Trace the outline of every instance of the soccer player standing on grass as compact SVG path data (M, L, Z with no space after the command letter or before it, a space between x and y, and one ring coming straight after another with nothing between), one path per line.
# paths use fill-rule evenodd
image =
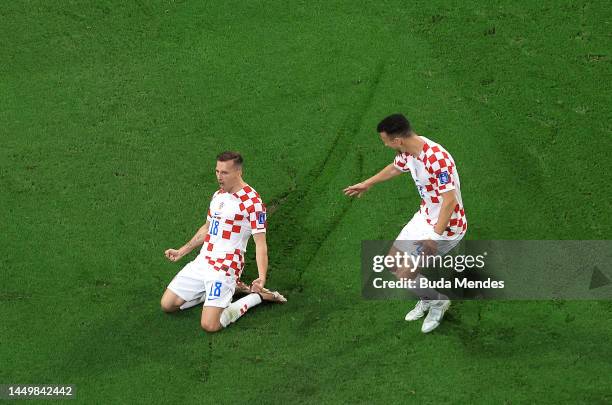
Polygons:
M464 236L467 229L467 222L461 196L459 175L453 158L442 146L412 131L409 121L402 114L394 114L383 119L378 125L377 130L384 145L397 151L394 162L388 165L377 174L362 182L345 188L344 193L349 196L359 196L375 184L388 180L406 172L410 173L422 199L420 208L399 234L389 254L393 256L403 251L411 255L432 254L443 255L456 246ZM410 290L420 298L416 307L407 314L405 320L412 321L420 318L428 312L422 326L422 332L428 333L437 327L450 304L449 298L428 286L428 280L415 269L404 267L393 270L397 278L414 278L417 286Z
M173 312L204 303L201 319L201 327L208 332L215 332L234 322L250 309L263 301L287 302L281 294L265 289L268 261L266 237L266 209L258 193L242 180L243 157L235 152L224 152L217 156L216 171L217 179L221 188L213 195L209 208L205 224L199 229L192 239L178 250L172 249L165 250L165 256L172 261L177 261L197 247L202 246L199 255L179 272L169 284L161 299L161 309L166 312ZM249 294L232 303L232 298L237 286L246 287L239 280L244 264L244 253L251 234L256 244L256 259L259 276L247 290Z

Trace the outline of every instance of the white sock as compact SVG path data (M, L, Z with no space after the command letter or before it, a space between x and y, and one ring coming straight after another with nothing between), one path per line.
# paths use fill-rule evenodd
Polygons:
M243 297L229 305L222 313L220 318L220 322L223 327L226 327L230 324L236 321L251 308L261 303L262 299L260 295L256 293L252 293Z
M180 306L180 309L183 310L187 309L202 303L205 301L206 296L204 293L201 297L190 301L187 301Z

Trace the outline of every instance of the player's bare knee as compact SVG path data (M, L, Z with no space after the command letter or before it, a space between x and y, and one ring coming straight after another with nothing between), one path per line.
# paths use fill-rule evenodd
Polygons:
M218 331L222 329L220 322L213 322L206 320L202 320L201 322L201 326L203 330L209 333L213 333Z
M170 313L178 311L184 300L175 295L172 291L166 290L163 295L160 302L161 309L163 312Z
M177 311L178 309L178 307L163 305L162 303L161 310L165 313L173 313Z
M161 309L161 310L166 313L170 313L175 312L178 310L178 306L174 305L173 303L168 301L163 298L162 299L160 303Z
M166 294L163 295L160 302L161 309L163 312L170 313L175 312L179 310L180 304L174 297L171 297Z

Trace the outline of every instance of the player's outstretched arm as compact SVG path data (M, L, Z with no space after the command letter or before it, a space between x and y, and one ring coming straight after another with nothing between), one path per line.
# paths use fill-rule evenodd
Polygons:
M196 233L189 242L188 242L179 249L167 249L165 252L165 256L171 261L176 262L189 253L194 249L199 246L203 245L205 236L208 232L209 226L209 222L207 221Z
M364 181L348 187L343 190L346 196L355 197L353 196L359 197L375 184L386 181L403 173L399 170L391 163L384 168L377 174Z
M266 281L268 264L268 258L266 236L265 232L261 232L252 235L256 245L256 259L258 271L258 278L253 281L251 288L252 292L261 292L264 287Z

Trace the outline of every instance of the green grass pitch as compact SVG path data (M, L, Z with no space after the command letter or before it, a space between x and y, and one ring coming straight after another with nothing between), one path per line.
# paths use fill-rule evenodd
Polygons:
M360 240L393 238L415 210L419 200L409 178L402 177L377 187L361 199L348 200L340 189L381 169L394 155L378 139L374 125L389 113L404 112L419 133L442 143L457 160L469 224L468 239L609 239L612 205L610 186L612 60L610 3L603 1L390 1L67 1L4 1L0 6L0 384L76 384L78 403L235 403L611 403L611 302L455 302L442 326L429 336L402 319L411 301L366 302L360 298ZM269 216L270 285L288 295L286 306L261 305L220 334L208 335L199 328L199 309L168 317L159 310L159 299L166 285L185 262L169 263L162 251L183 244L204 220L209 198L215 189L214 156L224 149L240 150L245 156L245 178L275 211ZM249 281L256 274L252 241L244 277Z

